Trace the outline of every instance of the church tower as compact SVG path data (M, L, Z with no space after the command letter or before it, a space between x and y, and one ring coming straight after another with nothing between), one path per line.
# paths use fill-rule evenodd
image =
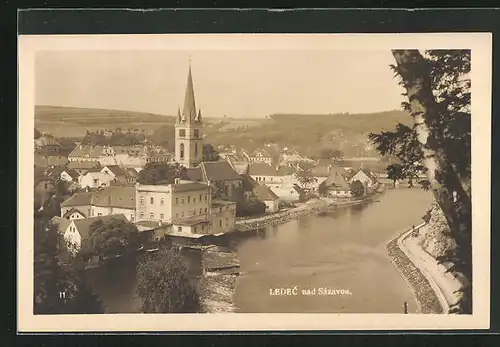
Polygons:
M175 126L175 156L176 162L188 168L194 167L201 163L203 159L202 119L200 110L197 112L196 108L191 70L191 65L189 65L188 77L184 103L182 114L179 108L177 114L177 118Z

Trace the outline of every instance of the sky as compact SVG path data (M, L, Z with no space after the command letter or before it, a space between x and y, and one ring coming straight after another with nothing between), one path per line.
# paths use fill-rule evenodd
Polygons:
M187 80L188 68L191 61L196 103L205 117L261 118L274 113L326 114L331 113L366 113L400 109L402 88L397 84L389 65L395 63L390 51L302 50L204 50L200 51L164 50L108 51L102 50L40 51L35 54L35 104L45 105L113 109L173 115L182 107Z

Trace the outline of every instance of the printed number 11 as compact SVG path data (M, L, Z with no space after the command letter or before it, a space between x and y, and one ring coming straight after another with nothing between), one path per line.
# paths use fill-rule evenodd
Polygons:
M66 293L64 292L59 292L59 295L60 299L65 299Z

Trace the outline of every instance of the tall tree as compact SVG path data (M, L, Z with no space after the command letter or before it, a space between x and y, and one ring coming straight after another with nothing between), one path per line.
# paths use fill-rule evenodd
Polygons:
M297 180L302 188L307 188L317 182L317 178L315 177L314 176L311 169L306 169L302 170L297 170L294 174L294 176Z
M140 247L141 243L140 235L135 225L123 219L114 218L103 220L97 220L90 225L89 230L88 239L82 243L82 254L86 256L91 255L97 255L101 259L111 256L122 255L128 252L134 252Z
M397 65L392 66L406 92L408 102L403 103L403 107L408 110L414 121L411 128L398 125L396 131L369 135L383 154L395 154L399 152L403 159L403 169L412 165L422 165L427 175L427 183L444 215L458 247L441 260L449 260L454 264L453 270L462 273L471 284L463 289L461 298L455 311L459 313L472 313L472 265L471 224L470 157L471 150L470 121L470 50L438 50L428 51L423 55L417 50L392 50Z
M142 171L139 173L137 181L141 184L155 185L170 184L174 183L176 178L184 179L188 179L187 174L186 168L177 163L174 164L170 163L155 162L151 162L146 164Z
M145 313L196 313L200 311L200 302L199 295L196 288L192 283L186 266L178 250L174 248L166 248L164 245L158 252L152 253L145 256L139 263L137 267L137 286L136 293L142 302L142 311Z
M220 158L218 151L210 144L204 144L203 149L203 161L218 161Z
M65 256L65 245L62 236L57 230L56 225L52 225L49 220L36 214L34 221L34 314L82 314L103 313L103 308L100 299L92 291L91 287L85 282L83 269L78 258L72 258Z

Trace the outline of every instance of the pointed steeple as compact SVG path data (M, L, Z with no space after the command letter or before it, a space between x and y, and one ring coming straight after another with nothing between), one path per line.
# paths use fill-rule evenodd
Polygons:
M194 94L194 90L192 78L191 68L191 64L189 64L189 67L187 85L185 94L184 107L182 113L185 123L189 124L195 121L196 115L196 107Z
M196 119L195 117L195 122L201 124L202 120L201 114L201 110L199 109L198 108L198 113Z
M182 119L180 108L178 108L177 121L179 123L181 123Z

